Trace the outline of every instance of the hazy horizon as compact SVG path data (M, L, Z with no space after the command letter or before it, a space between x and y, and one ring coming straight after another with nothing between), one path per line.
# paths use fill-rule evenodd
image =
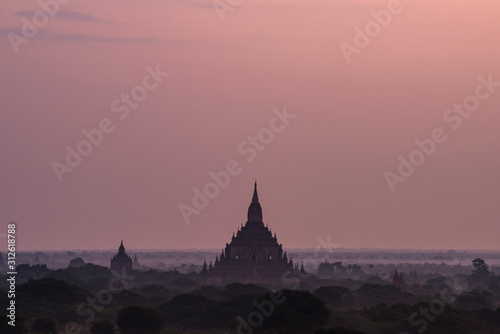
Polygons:
M375 21L374 14L387 9L391 1L329 1L325 0L245 1L220 16L210 0L99 1L70 1L31 37L14 47L8 36L22 36L24 24L42 9L37 2L4 1L0 15L0 98L2 110L0 118L0 243L4 250L8 222L17 221L17 249L116 249L123 238L127 249L222 249L245 220L256 178L264 219L285 249L315 248L330 235L332 242L348 249L500 249L500 156L497 151L500 143L500 43L499 2L400 1L399 12L361 48L356 31ZM230 180L222 189L211 189L213 197L193 205L195 191L213 182L210 172L231 171ZM420 163L391 188L385 173L399 174L400 157ZM438 142L430 154L412 155L429 137ZM455 104L473 105L475 95L480 103L475 112L453 111ZM346 58L341 44L358 45L358 51ZM180 212L183 205L192 209L188 219ZM79 158L67 156L77 149L85 153ZM90 148L80 142L96 141Z
M401 252L415 251L432 252L446 252L450 251L463 252L489 252L500 253L500 250L496 249L430 249L432 248L425 249L383 248L343 248L341 247L334 250L359 251L378 251ZM105 251L116 252L118 248L97 248L93 249L19 249L20 252L25 252L29 253L38 252L55 252L78 251L82 252ZM219 251L224 247L218 248L180 248L176 249L146 248L130 248L126 247L126 252L147 251L215 251ZM285 248L286 251L302 250L306 251L309 250L313 251L316 248Z

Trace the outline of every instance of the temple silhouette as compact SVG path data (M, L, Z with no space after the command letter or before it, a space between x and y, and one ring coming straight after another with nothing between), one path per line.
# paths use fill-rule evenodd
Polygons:
M286 272L294 270L293 261L288 259L286 252L283 251L282 244L278 243L275 232L274 237L268 227L264 225L261 204L260 206L257 190L257 183L255 182L252 201L248 209L247 220L246 224L233 235L230 244L226 243L226 247L222 251L220 256L216 256L214 264L210 263L208 267L205 260L201 274L202 278L206 279L206 283L219 283L227 281L252 282L258 282L281 279Z
M125 253L125 249L123 244L123 240L122 239L118 252L111 260L111 264L110 268L115 270L119 272L121 274L124 269L126 273L132 270L132 260L130 256L129 256Z

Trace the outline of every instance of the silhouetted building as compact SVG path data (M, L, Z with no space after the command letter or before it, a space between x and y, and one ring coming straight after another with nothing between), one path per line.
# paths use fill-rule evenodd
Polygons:
M412 276L410 281L410 285L416 284L421 285L421 282L417 273L416 272L415 270Z
M408 285L407 284L402 273L400 275L400 285L402 290L405 291L406 291Z
M395 271L394 277L393 275L393 285L397 287L399 287L400 283L399 278L399 276L397 272L397 268Z
M401 289L402 291L406 291L408 286L406 282L402 273L401 272L398 277L397 269L396 269L393 279L393 285Z
M407 284L408 284L408 292L415 294L420 294L421 292L421 282L415 270L414 272L410 277Z
M208 271L206 261L206 259L204 259L204 263L202 269L200 273L201 278L205 281L208 279Z
M257 184L255 183L252 201L248 209L247 220L246 224L240 230L238 229L236 236L233 234L231 242L221 252L220 256L216 256L213 267L211 261L207 270L205 261L200 275L207 277L207 282L221 282L227 280L246 282L256 282L277 279L281 279L286 271L293 271L294 266L292 260L288 260L286 252L283 252L282 245L278 243L276 234L273 236L271 231L263 224L262 211L257 192Z
M141 267L140 263L138 261L137 254L135 254L134 257L132 264L132 268L136 270L139 270Z
M306 274L306 272L304 268L303 261L302 262L301 266L300 271L302 274Z
M111 266L110 268L115 270L119 272L121 274L123 269L126 272L130 272L132 269L132 259L125 253L125 249L123 243L123 239L119 248L119 249L118 253L111 259Z

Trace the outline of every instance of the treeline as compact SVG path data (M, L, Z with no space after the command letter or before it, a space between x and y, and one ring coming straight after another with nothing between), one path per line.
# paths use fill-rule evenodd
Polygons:
M423 282L419 293L406 292L374 276L365 280L339 279L320 279L311 275L293 285L233 283L219 286L205 285L196 274L184 274L174 271L136 271L118 276L107 268L90 264L59 270L51 270L42 265L18 266L18 277L25 282L18 286L16 293L17 319L15 328L8 327L6 320L0 326L0 333L80 333L84 334L145 333L311 333L417 333L421 331L427 333L500 333L500 277L492 274L486 276L470 275L466 286L457 285L453 278L438 276ZM8 302L6 286L2 286L0 293L1 310L5 310Z

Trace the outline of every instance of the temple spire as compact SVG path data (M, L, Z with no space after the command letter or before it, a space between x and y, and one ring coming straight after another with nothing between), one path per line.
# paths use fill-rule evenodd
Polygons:
M257 190L257 184L255 180L253 195L252 200L248 210L247 221L248 222L257 223L261 223L262 225L262 213L261 204L260 206Z
M123 244L123 240L121 240L121 244L119 248L119 253L124 253L125 251L124 245Z
M254 191L252 201L252 203L259 203L259 200L257 190L257 184L255 180L254 187Z

